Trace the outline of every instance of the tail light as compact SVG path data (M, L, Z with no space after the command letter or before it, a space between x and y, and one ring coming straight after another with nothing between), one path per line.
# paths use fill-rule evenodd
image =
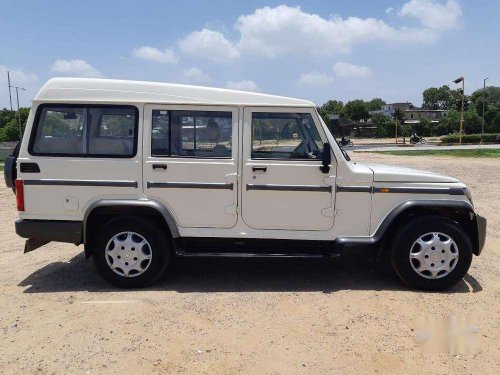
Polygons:
M16 179L15 184L16 192L17 210L20 211L24 211L24 189L23 180L19 179Z

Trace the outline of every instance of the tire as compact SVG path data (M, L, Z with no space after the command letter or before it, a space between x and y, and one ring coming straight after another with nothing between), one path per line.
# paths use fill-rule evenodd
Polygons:
M353 147L354 145L352 141L349 141L348 145L350 146L348 147Z
M426 144L426 140L425 139L421 139L420 142L422 144Z
M169 239L152 220L144 218L120 217L107 222L101 229L93 246L93 259L98 272L109 282L115 286L122 288L137 288L152 284L163 274L169 261L171 253L171 243Z
M402 281L413 288L429 291L435 291L446 290L460 281L467 272L471 264L473 252L471 242L466 233L460 225L449 219L437 216L425 215L409 221L401 228L393 239L391 261L393 269Z

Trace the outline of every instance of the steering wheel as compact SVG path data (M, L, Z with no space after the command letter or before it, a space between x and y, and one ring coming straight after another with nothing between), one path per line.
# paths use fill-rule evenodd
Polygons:
M312 159L316 158L316 156L313 152L310 142L306 140L303 140L291 153L289 158L294 159L303 159L305 155L307 158Z

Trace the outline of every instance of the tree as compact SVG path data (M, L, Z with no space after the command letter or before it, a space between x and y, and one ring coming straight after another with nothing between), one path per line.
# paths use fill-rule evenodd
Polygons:
M394 126L394 122L390 117L383 114L376 114L371 117L372 122L377 128L375 131L375 136L380 137L391 137L395 132Z
M436 129L437 135L445 135L453 133L458 133L459 126L460 120L460 113L455 110L450 110L447 115L440 120L438 125Z
M405 116L405 112L400 108L396 108L395 111L394 115L395 119L400 123L398 124L403 124L404 122Z
M474 134L479 133L481 132L482 122L477 112L475 106L472 102L470 106L468 109L464 114L464 130L466 134Z
M415 124L414 123L413 130L417 135L424 136L431 136L433 132L432 125L431 121L426 118L421 118L419 123Z
M500 133L500 113L498 113L495 117L492 122L491 129L492 132L495 133Z
M406 124L402 124L401 126L400 124L399 131L400 134L403 138L403 143L406 143L406 137L409 137L412 129L410 125Z
M374 98L366 103L366 104L368 111L372 111L379 110L383 107L382 106L386 104L386 102L380 98Z
M344 105L342 101L333 100L329 100L321 106L321 110L325 111L326 113L333 114L344 115L345 113L345 109Z
M345 108L347 117L354 121L358 122L362 120L367 120L369 117L369 115L366 103L362 100L356 100L350 101L346 104Z
M461 105L461 90L459 89L451 90L448 85L444 85L440 88L432 87L424 90L422 94L423 98L423 102L422 107L426 109L436 110L441 109L456 109L457 105Z
M5 108L0 111L0 142L11 141L15 141L19 140L19 126L18 117L17 111L10 111ZM24 128L29 114L30 108L20 108L20 118L23 130Z

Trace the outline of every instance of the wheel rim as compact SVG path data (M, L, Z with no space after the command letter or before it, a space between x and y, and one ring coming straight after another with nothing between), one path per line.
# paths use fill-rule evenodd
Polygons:
M144 273L150 267L152 256L152 251L149 242L141 235L135 232L121 232L112 237L106 245L105 254L107 263L113 272L124 277L135 277Z
M421 276L428 279L438 279L446 276L451 273L458 263L459 253L458 248L454 240L449 236L440 232L431 232L420 236L412 245L409 256L410 263L415 272Z

